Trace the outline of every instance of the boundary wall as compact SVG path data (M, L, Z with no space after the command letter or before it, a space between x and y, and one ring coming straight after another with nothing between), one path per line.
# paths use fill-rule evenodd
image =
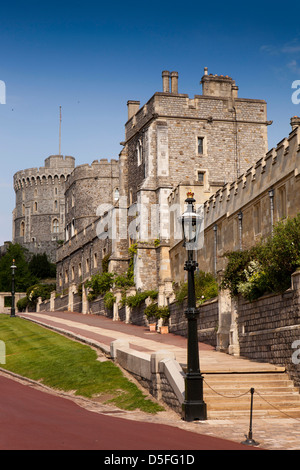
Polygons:
M185 386L184 379L185 375L180 365L175 359L175 355L171 352L163 350L148 354L134 350L129 347L129 343L125 340L116 340L111 343L110 353L111 358L115 360L120 366L131 374L144 388L148 390L151 395L167 404L171 408L181 415L182 405L185 394Z

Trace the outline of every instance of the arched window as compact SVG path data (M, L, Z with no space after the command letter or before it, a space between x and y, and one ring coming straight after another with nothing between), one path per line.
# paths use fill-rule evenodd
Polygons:
M117 188L115 188L114 193L114 201L117 201L119 198L119 189Z
M137 160L137 164L139 167L142 163L143 159L143 152L142 143L141 139L139 139L136 148Z
M20 236L23 237L25 236L25 224L22 220L20 227Z
M58 219L54 219L52 223L52 232L55 233L59 233L59 223Z

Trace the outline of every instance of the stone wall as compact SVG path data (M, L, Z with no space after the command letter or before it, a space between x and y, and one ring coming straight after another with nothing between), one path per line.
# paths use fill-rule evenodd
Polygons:
M198 307L199 312L198 329L198 337L199 341L215 346L217 345L218 317L218 298L206 302ZM184 312L187 306L187 301L185 300L182 305L176 302L170 303L170 320L169 329L171 333L178 334L186 337L187 333L187 320Z
M295 349L292 344L300 340L300 273L296 272L292 277L292 288L284 293L276 295L268 295L252 302L248 302L240 298L238 304L238 316L237 320L240 352L240 355L258 361L272 363L285 366L291 377L296 385L300 387L300 364L296 364L294 358Z
M183 370L176 360L174 354L168 351L158 351L150 355L146 353L137 351L130 348L127 340L116 340L111 343L110 352L112 357L118 364L132 375L151 395L167 404L171 408L178 413L181 413L185 390Z
M119 168L118 161L114 159L108 161L106 158L99 161L95 160L91 165L86 164L77 166L67 180L65 192L66 214L66 239L70 238L78 232L82 230L96 220L98 207L104 204L112 204L115 198L118 199L119 177Z

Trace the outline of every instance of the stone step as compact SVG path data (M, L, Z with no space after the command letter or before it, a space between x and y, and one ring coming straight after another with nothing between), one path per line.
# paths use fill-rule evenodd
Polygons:
M300 395L298 390L285 372L266 373L228 373L204 374L203 393L210 419L221 419L221 416L232 417L245 417L249 416L250 410L251 396L250 389L254 388L253 403L253 416L260 416L287 417L287 415L293 417L300 417Z
M207 382L219 382L219 381L232 383L237 382L268 382L272 380L279 381L286 381L292 383L288 376L284 371L280 373L224 373L206 374L202 374Z
M205 396L214 396L219 394L229 396L235 397L241 394L249 392L250 395L250 388L241 386L237 387L232 387L228 393L228 389L223 386L219 385L220 386L214 386L213 389L206 386L203 388ZM300 397L299 392L294 390L291 386L286 387L274 386L266 386L264 387L258 387L254 388L254 393L261 394L267 394L276 396L277 395L282 396L286 394L291 394Z
M283 411L271 408L263 410L262 409L253 411L253 421L255 424L255 419L267 418L288 419L288 418L295 419L300 419L300 408L290 408ZM213 420L221 420L240 419L244 419L248 420L250 417L250 410L212 410L208 408L207 413L207 418Z
M268 407L273 405L282 409L283 409L292 405L295 406L299 406L300 411L300 402L299 397L295 396L285 396L263 395L263 398L254 395L254 400L253 407L258 408L264 407ZM225 408L232 408L236 407L239 410L242 406L246 409L250 409L250 394L239 397L234 397L230 398L221 396L210 397L204 394L204 401L212 407L218 407L222 406Z

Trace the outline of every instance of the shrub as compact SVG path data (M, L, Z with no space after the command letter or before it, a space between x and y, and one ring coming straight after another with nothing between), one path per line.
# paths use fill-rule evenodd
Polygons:
M27 297L24 297L17 301L17 307L19 312L24 312L26 309L29 303L29 301Z
M247 250L230 252L226 252L224 255L228 260L221 284L221 289L228 289L232 297L239 295L238 286L242 283L247 282L246 274L245 270L246 270L250 262L255 260L257 257L255 248L251 248L253 249Z
M218 286L217 282L212 274L203 272L204 271L200 271L195 273L195 278L194 276L195 284L195 291L196 301L201 302L208 300L217 296L218 294ZM187 296L188 292L188 282L184 282L175 293L176 298L177 302L181 304Z
M148 321L153 321L157 319L158 309L158 307L156 303L153 302L147 306L144 311L145 316L147 317Z
M170 313L169 308L167 307L158 307L157 312L157 317L163 320L163 323L167 323L165 322L169 319Z
M27 291L27 297L29 304L34 305L36 304L39 297L41 297L43 301L47 299L50 299L51 292L55 290L56 286L55 284L37 284L35 285L30 287Z
M108 291L104 296L104 303L107 309L111 310L113 307L115 300L116 302L116 297L114 296L112 292Z
M139 292L134 295L126 297L124 301L125 304L131 307L139 307L149 296L153 301L158 295L158 291L148 290L149 291Z
M244 272L246 278L246 282L240 282L238 286L238 291L242 296L250 301L254 300L258 298L264 294L268 289L267 279L265 274L260 263L256 261L250 261L250 262L247 268Z
M285 220L280 222L274 226L273 234L264 241L262 241L249 250L226 253L228 262L220 288L228 288L232 297L236 296L240 293L244 297L250 301L255 299L266 293L272 292L277 293L283 292L291 286L291 275L300 265L300 213L294 218Z
M110 289L113 285L114 278L114 274L112 273L104 272L102 273L93 275L89 280L85 282L85 287L89 289L88 299L89 301L93 300L99 296L99 295L103 295L110 290Z

